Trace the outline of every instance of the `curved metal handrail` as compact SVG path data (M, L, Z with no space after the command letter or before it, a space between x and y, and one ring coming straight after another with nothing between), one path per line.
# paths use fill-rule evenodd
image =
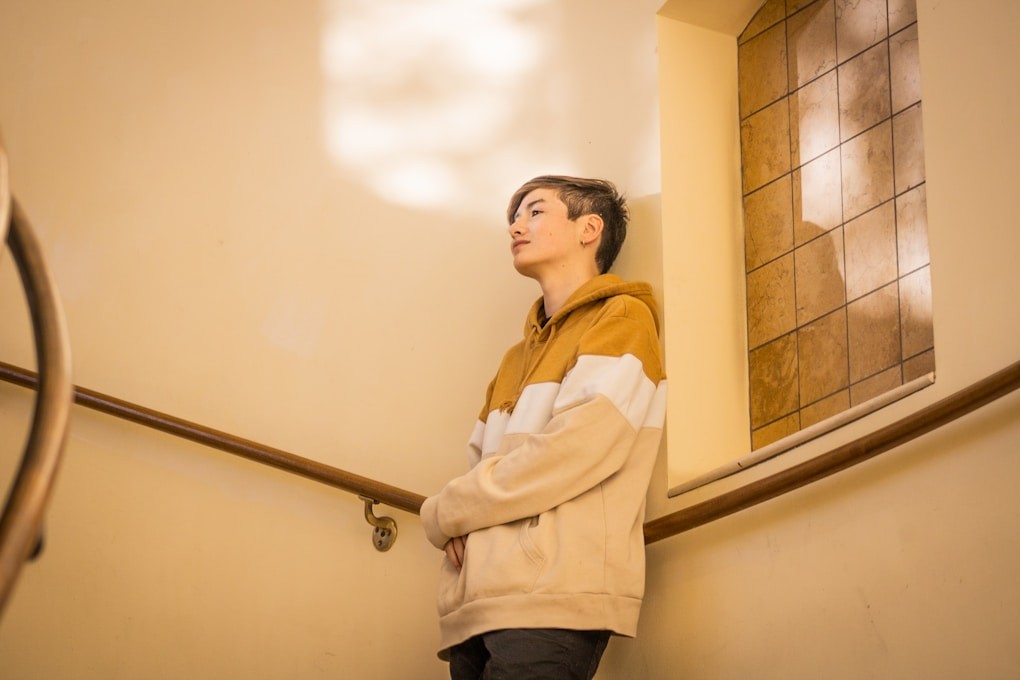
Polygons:
M0 615L4 609L24 562L28 559L40 540L45 509L51 495L66 436L72 395L69 342L63 315L52 279L43 257L41 248L17 203L10 195L6 174L6 158L0 148L0 173L3 177L3 202L4 224L10 226L6 239L19 270L30 309L38 364L40 368L39 385L32 424L22 460L0 518Z

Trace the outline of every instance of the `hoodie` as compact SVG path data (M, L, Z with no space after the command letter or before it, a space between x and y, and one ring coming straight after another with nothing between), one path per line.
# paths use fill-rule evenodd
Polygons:
M544 319L542 298L533 305L525 323L523 340L508 350L492 383L468 444L469 470L423 502L420 515L427 538L440 550L452 537L467 536L463 566L459 571L444 555L438 597L442 659L449 648L478 634L500 629L549 627L582 630L608 630L627 637L635 635L644 586L644 551L643 528L646 493L660 441L665 414L666 384L659 341L657 308L649 286L604 273L581 286L551 319Z

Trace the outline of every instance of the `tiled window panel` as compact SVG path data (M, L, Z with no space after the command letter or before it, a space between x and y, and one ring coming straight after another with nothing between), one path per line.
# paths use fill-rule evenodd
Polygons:
M839 147L795 169L792 173L792 178L794 189L793 201L795 242L798 247L840 225L843 219L841 167L840 150Z
M752 448L760 448L880 395L934 370L930 265L928 252L921 96L915 0L766 0L738 40L739 96L742 159Z

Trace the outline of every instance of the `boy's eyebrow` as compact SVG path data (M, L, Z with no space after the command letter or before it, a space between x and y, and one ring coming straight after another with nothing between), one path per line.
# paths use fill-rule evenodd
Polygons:
M524 210L529 210L538 204L545 202L546 199L542 198L538 198L523 206ZM519 206L517 211L514 214L514 219L520 216L521 212L521 206Z

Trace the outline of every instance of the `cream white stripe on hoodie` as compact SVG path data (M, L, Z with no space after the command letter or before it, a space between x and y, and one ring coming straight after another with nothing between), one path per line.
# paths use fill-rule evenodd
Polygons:
M524 389L511 415L494 408L488 415L486 422L477 422L470 443L482 455L498 450L504 434L527 434L541 432L551 419L554 413L600 394L607 397L636 431L644 426L661 428L665 414L665 379L657 388L645 374L641 363L635 356L627 354L621 357L583 355L568 373L562 385L551 382L530 384Z
M575 365L565 376L562 387L557 396L554 410L559 411L581 402L589 400L600 394L608 398L624 416L636 431L647 421L650 406L656 394L656 387L644 372L642 362L634 355L626 354L620 357L592 355L580 356Z
M484 450L483 443L486 428L486 424L480 420L476 422L468 443L467 455L469 468L477 464Z
M531 433L541 432L552 418L554 403L561 386L556 382L531 383L524 389L506 426L506 434ZM498 443L490 450L494 450Z
M667 393L667 380L663 378L658 385L653 400L643 424L644 427L661 429L664 425L666 415Z

